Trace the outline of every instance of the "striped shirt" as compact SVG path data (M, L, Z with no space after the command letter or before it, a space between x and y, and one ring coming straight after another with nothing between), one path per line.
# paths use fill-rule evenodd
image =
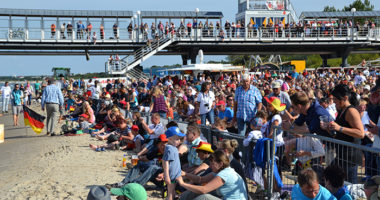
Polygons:
M54 84L50 84L52 85L49 85L44 89L43 94L41 100L41 106L44 107L46 103L53 103L58 104L61 106L63 106L64 102L63 95L60 89Z
M255 115L257 111L257 107L256 105L262 102L262 96L260 92L257 87L256 87L252 85L251 84L249 90L245 91L245 90L242 86L238 87L235 93L235 100L237 103L237 111L236 116L237 118L242 119L247 122L254 118Z

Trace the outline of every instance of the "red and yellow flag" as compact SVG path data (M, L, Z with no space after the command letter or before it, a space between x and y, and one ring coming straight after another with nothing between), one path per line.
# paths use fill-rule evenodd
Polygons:
M24 118L24 122L25 126L30 125L34 132L38 133L37 134L41 133L44 127L44 124L45 116L43 116L37 113L29 108L25 106L23 106Z

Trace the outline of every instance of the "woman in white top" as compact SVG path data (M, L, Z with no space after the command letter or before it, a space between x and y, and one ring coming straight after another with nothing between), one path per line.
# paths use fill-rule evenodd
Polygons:
M246 187L243 180L230 166L230 161L228 157L224 151L219 150L214 152L210 157L210 167L214 173L210 173L203 177L182 172L183 175L177 179L179 185L192 192L201 195L193 199L196 200L218 200L221 198L218 198L209 193L215 190L219 191L223 199L234 200L244 200L248 199ZM194 183L199 185L194 185L187 183L183 182L182 176L186 176L190 180Z
M210 92L211 84L212 83L204 82L201 87L201 91L198 95L197 99L196 100L196 110L198 110L201 117L201 123L202 125L206 125L206 117L210 124L214 124L214 114L215 100L215 96L214 94L211 90Z

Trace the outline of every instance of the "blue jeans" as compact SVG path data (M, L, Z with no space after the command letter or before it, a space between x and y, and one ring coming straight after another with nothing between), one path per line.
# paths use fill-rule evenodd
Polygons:
M357 184L358 183L357 179L358 173L357 174L358 166L359 165L356 165L352 166L348 166L347 169L347 178L348 182L349 182L353 184Z
M154 161L146 162L142 162L140 161L136 166L131 169L121 183L125 185L125 184L130 183L138 183L142 185L145 185L151 178L155 178L153 177L152 176L156 174L157 171L161 169L161 167L155 164Z
M10 99L10 97L3 97L2 100L2 112L7 112L8 110Z
M249 122L245 122L243 119L239 118L237 118L238 134L239 135L244 137L248 129L248 131L252 130L250 128Z
M160 111L157 113L160 115L161 119L166 119L167 116L166 112Z
M201 116L201 123L202 125L206 125L206 117L207 119L208 120L210 124L214 124L214 110L212 109L207 113L199 115Z

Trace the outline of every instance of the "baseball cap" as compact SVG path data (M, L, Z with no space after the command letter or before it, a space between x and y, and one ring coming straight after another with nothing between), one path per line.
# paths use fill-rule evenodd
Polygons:
M114 195L119 196L124 196L131 200L147 200L147 193L143 186L137 183L130 183L128 184L127 184L121 188L111 188L110 192Z
M83 117L87 119L88 118L90 117L86 114L82 114L82 115L79 116L82 117Z
M139 129L140 128L136 125L133 125L131 129L135 131L138 131Z
M166 132L165 133L166 137L169 138L175 135L180 136L178 137L183 137L186 135L182 133L181 133L178 127L173 126L173 127L168 128Z
M222 100L218 101L219 102L215 105L217 106L224 105L227 104Z
M251 124L255 127L260 127L264 126L264 124L263 119L262 119L258 117L254 118L251 122Z
M276 88L281 88L281 84L277 81L276 81L272 83L272 87L273 89Z
M158 138L158 140L157 138L158 142L167 142L168 140L165 134L161 134Z

